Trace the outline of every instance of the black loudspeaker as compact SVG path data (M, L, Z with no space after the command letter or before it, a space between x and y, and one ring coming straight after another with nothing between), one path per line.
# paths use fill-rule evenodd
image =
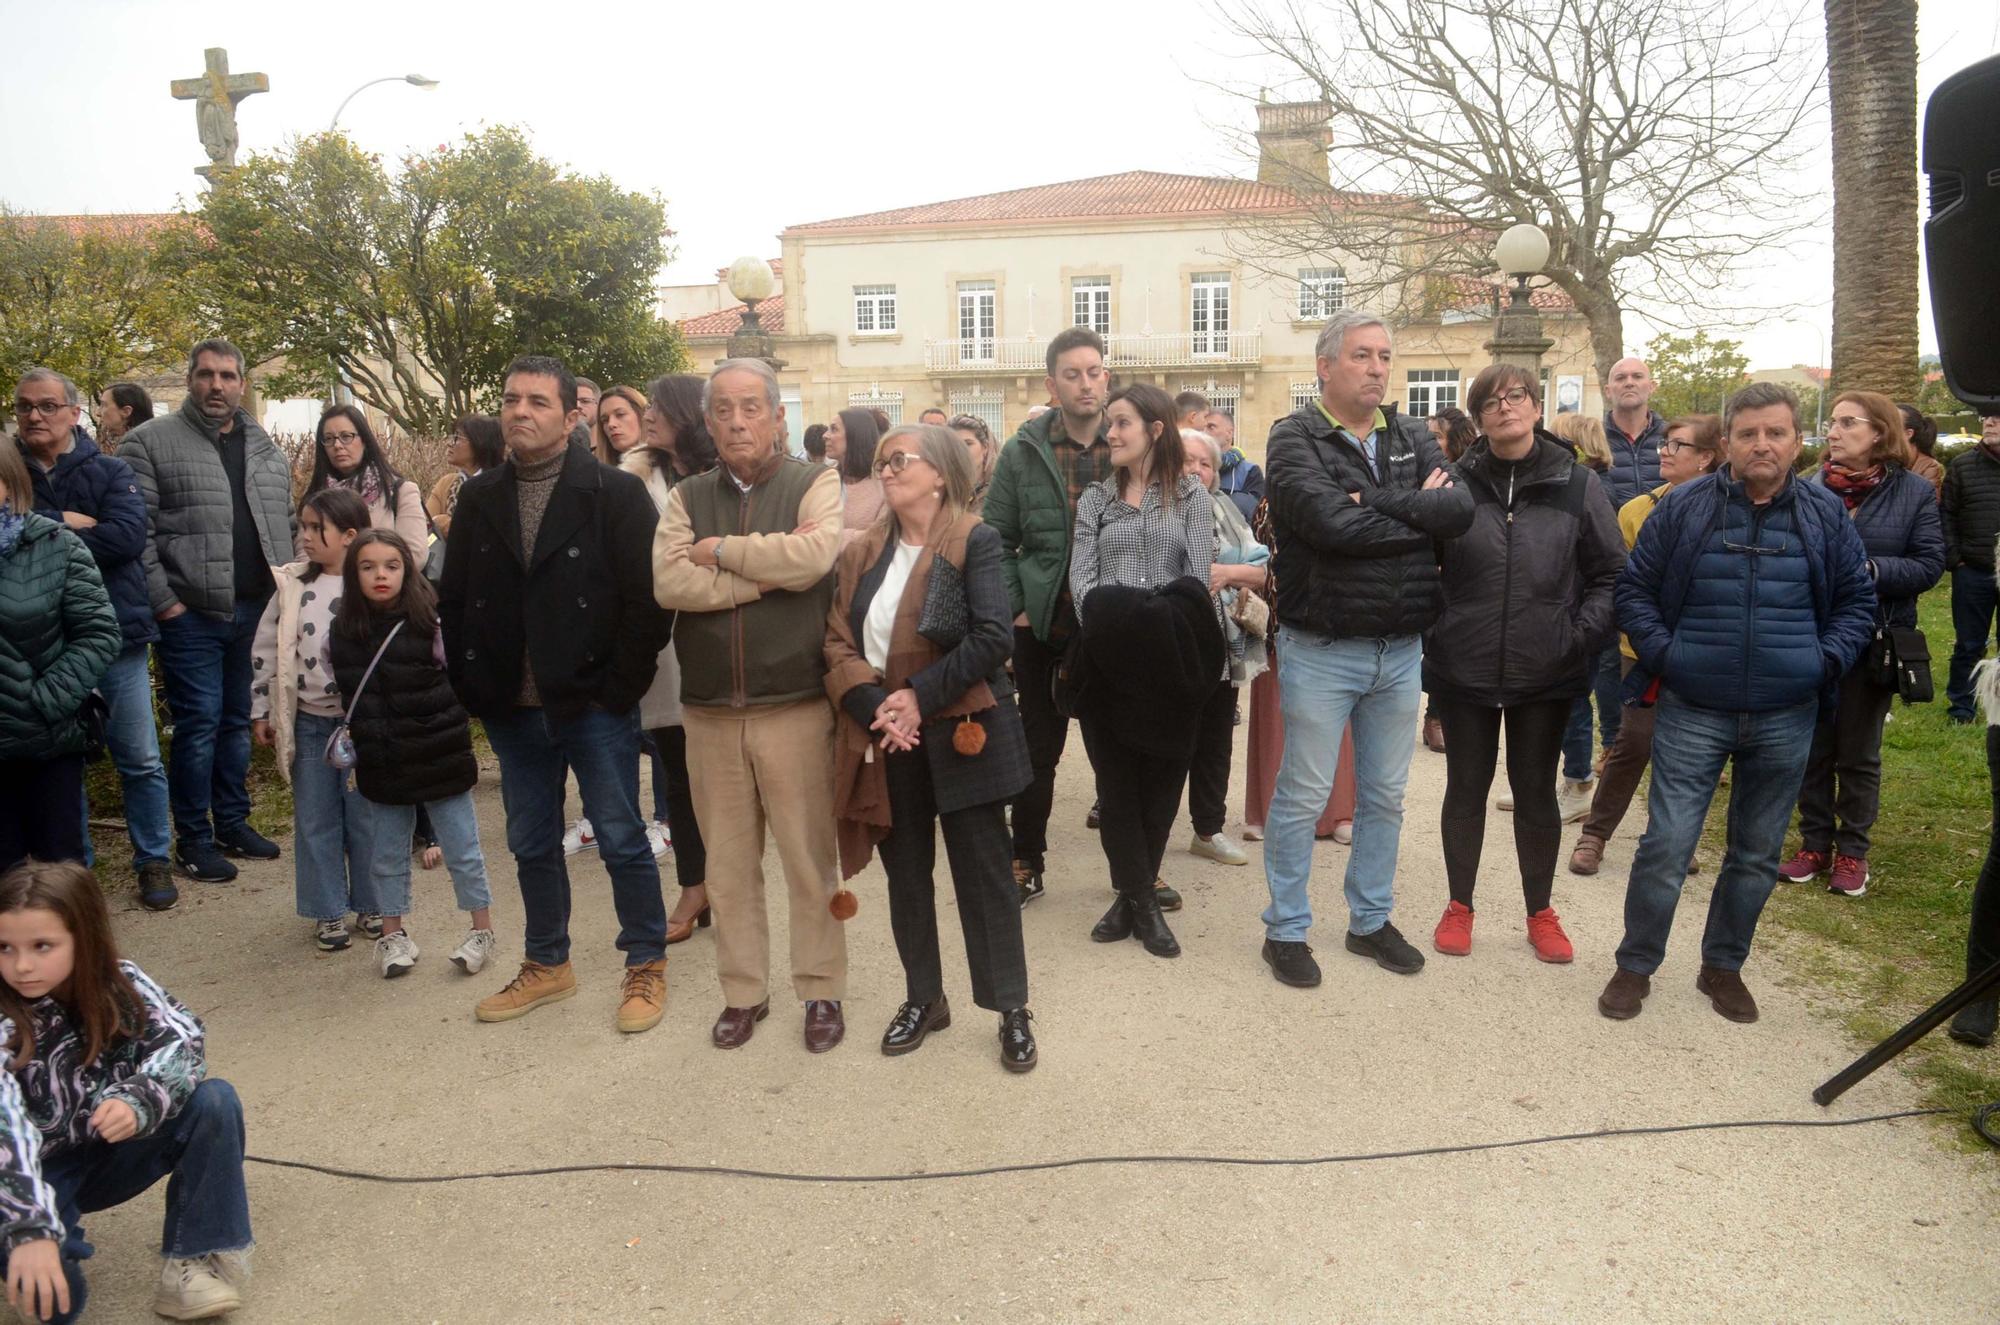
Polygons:
M1924 227L1929 284L1945 384L1956 397L1984 413L2000 413L2000 55L1959 71L1939 85L1928 102L1923 129L1922 166L1929 178L1930 216Z

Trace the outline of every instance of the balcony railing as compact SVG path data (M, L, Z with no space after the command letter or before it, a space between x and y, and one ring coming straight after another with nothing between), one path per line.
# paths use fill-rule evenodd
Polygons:
M1229 364L1254 364L1261 358L1261 332L1255 331L1181 332L1150 335L1119 333L1106 337L1108 367L1114 368L1175 368ZM925 369L935 373L1045 372L1047 337L996 338L926 340Z

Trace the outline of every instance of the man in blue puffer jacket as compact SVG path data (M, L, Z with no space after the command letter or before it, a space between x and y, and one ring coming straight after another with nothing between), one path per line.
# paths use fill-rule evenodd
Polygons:
M101 451L80 424L80 396L73 382L53 370L35 367L22 377L14 394L20 448L29 465L36 511L68 526L92 553L122 630L121 651L96 686L106 701L105 744L121 777L125 816L143 903L156 911L173 906L178 897L168 859L170 825L167 778L158 747L147 648L160 634L150 606L143 559L148 534L144 502L134 474L124 461Z
M1801 444L1798 399L1784 387L1763 382L1746 387L1729 401L1723 419L1728 466L1673 490L1646 522L1616 589L1617 616L1640 660L1627 679L1627 697L1657 704L1648 826L1631 868L1617 971L1598 1000L1601 1013L1619 1020L1637 1015L1664 954L1681 888L1725 763L1734 764L1726 853L1710 903L1697 987L1728 1020L1755 1022L1757 1005L1740 977L1761 911L1774 885L1785 833L1823 706L1830 712L1840 677L1854 664L1872 635L1877 602L1865 550L1838 496L1791 475Z

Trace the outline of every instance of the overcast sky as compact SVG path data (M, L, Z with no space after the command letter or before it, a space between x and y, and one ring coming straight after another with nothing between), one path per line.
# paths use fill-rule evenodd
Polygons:
M1220 126L1250 127L1250 106L1201 85L1199 77L1252 87L1268 74L1235 56L1210 6L1185 0L1013 0L997 5L880 0L843 4L778 0L733 4L605 0L467 5L349 0L328 7L228 0L0 0L11 62L1 82L0 202L34 212L165 211L194 197L202 153L191 104L170 99L168 82L201 73L204 47L227 46L232 70L269 74L273 90L243 102L238 119L245 154L324 128L344 96L365 79L415 72L442 81L434 92L392 82L363 92L342 115L342 125L362 146L392 159L494 123L522 124L545 156L666 197L678 252L669 280L698 282L741 253L776 256L776 233L787 224L1131 169L1243 175L1252 169ZM2000 5L1993 0L1923 0L1920 91L2000 47ZM1741 332L1757 367L1821 360L1825 309ZM1772 265L1770 279L1792 299L1831 280L1824 241ZM1824 154L1801 188L1825 192ZM1935 345L1926 312L1923 344ZM1648 333L1627 323L1635 345Z

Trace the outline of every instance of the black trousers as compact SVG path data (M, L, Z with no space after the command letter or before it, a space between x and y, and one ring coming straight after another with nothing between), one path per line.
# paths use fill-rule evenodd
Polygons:
M1159 876L1165 849L1178 811L1189 768L1189 755L1165 756L1135 748L1121 741L1108 726L1085 715L1081 720L1083 738L1095 772L1100 815L1099 835L1114 889L1122 895L1136 898L1150 895Z
M1047 847L1047 825L1051 814L1057 768L1067 741L1070 721L1055 708L1051 695L1051 679L1062 655L1062 649L1039 640L1030 628L1015 627L1014 676L1018 704L1024 728L1033 780L1012 802L1012 856L1037 872L1044 870Z
M692 798L686 755L685 727L676 725L649 730L647 734L655 744L657 751L656 773L663 765L666 774L664 800L679 886L683 889L702 885L706 879L706 853ZM656 800L663 793L656 789Z
M1836 714L1816 727L1800 793L1799 812L1802 847L1807 850L1831 851L1865 860L1871 846L1871 829L1879 814L1883 728L1895 691L1867 680L1857 666L1841 680Z
M1559 699L1501 709L1436 698L1433 705L1443 723L1446 737L1447 781L1440 821L1450 898L1471 908L1483 845L1487 801L1497 764L1501 728L1505 725L1508 775L1515 802L1513 833L1527 911L1530 915L1549 907L1562 826L1554 786L1573 699Z
M1972 897L1967 948L1967 977L1982 973L2000 960L2000 726L1988 726L1986 734L1986 748L1994 816L1994 824L1988 853Z
M86 812L83 782L84 761L80 753L43 760L0 760L0 872L32 857L40 861L85 861L84 827Z
M941 825L965 943L975 1005L1001 1013L1027 1005L1027 986L1019 894L1012 877L1004 801L939 813L926 754L920 750L888 754L885 762L893 828L878 849L887 875L891 930L906 976L906 999L925 1006L943 995L934 881L936 831Z
M1237 711L1238 688L1226 683L1218 686L1199 715L1194 751L1187 778L1187 802L1194 833L1207 838L1221 831L1226 821L1226 803L1233 750L1234 724Z

